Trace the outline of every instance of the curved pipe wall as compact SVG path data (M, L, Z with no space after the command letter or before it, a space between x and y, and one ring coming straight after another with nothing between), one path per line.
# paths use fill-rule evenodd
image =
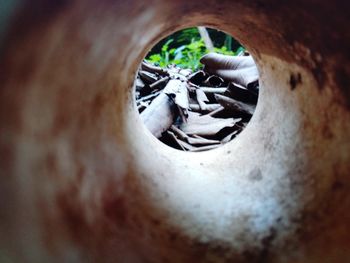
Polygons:
M4 38L1 57L0 120L0 195L0 259L18 262L326 262L344 262L350 260L350 203L349 186L350 154L349 31L348 3L341 1L295 1L285 4L280 1L157 1L55 1L21 2L11 22L11 26ZM186 153L174 150L160 143L147 132L138 117L133 100L132 84L139 63L150 47L167 34L185 27L205 24L229 32L250 50L258 64L261 76L261 92L256 112L246 129L232 142L216 150L202 153Z

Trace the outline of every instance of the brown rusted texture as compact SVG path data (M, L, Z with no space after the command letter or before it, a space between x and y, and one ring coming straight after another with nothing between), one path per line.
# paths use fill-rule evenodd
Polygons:
M350 200L349 181L350 161L349 30L348 1L302 1L252 0L192 1L178 0L140 1L98 0L54 1L21 1L1 46L0 132L0 261L17 262L320 262L350 262ZM166 35L181 28L201 25L212 26L232 34L250 50L259 66L261 90L256 112L247 127L233 142L212 151L200 153L184 153L162 145L142 125L133 103L132 83L140 61L153 44Z

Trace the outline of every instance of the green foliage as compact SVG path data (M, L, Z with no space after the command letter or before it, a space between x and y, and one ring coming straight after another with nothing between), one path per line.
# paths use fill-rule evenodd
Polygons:
M165 67L171 64L175 64L183 68L189 68L195 71L201 68L202 66L199 61L201 57L209 52L206 48L204 42L200 37L196 28L191 28L183 30L179 35L179 33L175 33L176 39L172 36L167 38L167 41L163 45L158 53L149 54L146 58L146 60L152 63L157 64L162 67ZM220 47L214 47L214 52L215 52L227 55L235 55L245 50L241 45L236 51L230 50L231 40L232 38L226 34L226 40L224 45ZM186 38L192 37L190 42L185 44L177 45L177 43L185 43Z
M190 39L192 42L192 38L194 40L200 40L201 38L197 28L195 27L191 28L184 29L173 34L171 37L176 38L176 43L179 43L179 45L187 44L189 41Z

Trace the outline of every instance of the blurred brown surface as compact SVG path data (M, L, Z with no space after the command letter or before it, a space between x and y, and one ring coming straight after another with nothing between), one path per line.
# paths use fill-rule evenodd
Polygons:
M350 194L349 190L350 152L350 120L349 3L345 1L287 1L196 1L139 1L97 0L55 1L23 1L19 6L1 46L0 91L0 261L7 262L308 262L350 262ZM203 25L221 29L234 36L251 52L259 66L262 88L256 111L250 123L235 141L211 152L194 154L178 152L160 144L144 129L133 104L132 85L138 65L150 47L167 34L192 25Z

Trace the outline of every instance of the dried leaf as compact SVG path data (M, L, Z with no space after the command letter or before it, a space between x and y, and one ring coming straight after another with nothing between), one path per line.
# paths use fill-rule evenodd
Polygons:
M205 105L204 109L202 105L202 109L199 104L190 104L190 106L189 106L192 111L196 112L205 113L214 111L223 106L219 105L221 104L205 104Z
M167 85L164 89L164 93L171 97L174 101L176 105L177 105L183 109L189 109L189 96L188 92L187 85L186 83L180 80L170 80Z
M234 84L235 83L230 83L226 91L223 95L227 96L240 101L249 103L254 104L256 104L258 99L258 94L254 92L252 92L246 88L240 85Z
M192 73L189 77L188 75L188 80L193 83L198 85L204 81L207 77L207 73L203 72L205 71L199 70L201 71L198 71L194 73Z
M214 75L210 76L202 83L205 85L207 85L213 87L217 87L221 86L224 82L224 81L221 77Z
M259 74L257 69L255 66L251 67L236 70L226 69L208 69L208 72L215 74L230 82L234 82L247 88L250 88L258 84Z
M214 135L222 129L226 127L231 127L236 123L235 119L231 118L226 119L214 118L210 116L206 115L200 116L199 114L195 113L189 112L189 116L187 120L187 123L182 123L179 128L187 134L192 135L190 134L195 134L203 136L210 136Z
M234 56L224 55L216 53L211 53L204 55L200 60L200 62L206 66L206 69L209 68L213 70L218 69L223 69L234 70L241 69L254 66L255 68L255 63L252 57L250 56Z
M204 102L209 102L209 100L202 89L197 89L196 92L196 96L198 103L199 101Z

